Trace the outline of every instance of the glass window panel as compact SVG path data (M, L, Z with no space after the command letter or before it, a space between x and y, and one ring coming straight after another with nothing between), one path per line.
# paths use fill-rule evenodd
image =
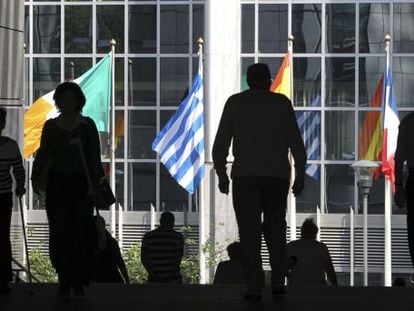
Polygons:
M259 53L283 53L287 51L288 45L287 43L288 39L288 4L271 4L269 5L259 5Z
M292 7L292 32L294 37L293 46L294 53L319 53L321 50L321 31L322 27L321 22L321 4L294 4Z
M294 78L294 106L321 106L321 58L293 58Z
M381 159L382 139L382 135L377 136L378 134L378 130L381 130L381 125L378 123L381 122L381 102L376 111L361 111L359 112L358 153L358 160L364 160L364 159L373 161Z
M33 99L35 100L41 96L55 89L57 85L61 82L60 75L60 58L33 58Z
M193 53L197 53L199 48L198 44L197 42L200 37L204 38L204 5L198 5L194 4L193 7Z
M24 79L24 104L25 106L29 106L30 105L30 101L29 92L31 86L30 79L29 71L30 69L29 60L30 59L26 58L24 60L25 66Z
M355 52L355 4L326 4L326 40L327 52L334 53L350 53Z
M394 45L394 52L398 53L407 52L414 52L414 34L412 30L414 27L414 3L403 3L397 4L397 2L394 6L394 39L393 37Z
M40 6L33 6L33 53L60 53L61 31L60 6L55 6L44 5Z
M115 105L120 106L121 106L125 105L124 94L124 58L115 58Z
M92 51L92 6L65 6L65 53L91 53Z
M156 169L155 164L151 163L128 163L128 210L141 211L150 211L151 205L156 206Z
M25 52L26 54L29 53L30 49L30 27L31 29L32 25L30 25L30 20L29 16L30 8L29 6L25 6L25 11L24 30L24 42L26 47Z
M340 106L347 107L355 105L355 58L326 58L326 106Z
M298 125L304 142L305 146L307 152L308 160L320 160L321 136L321 111L296 111L296 116ZM314 166L311 168L309 168L308 173L311 174L312 170L315 170L313 176L316 177L316 167Z
M254 64L254 58L242 58L242 64L241 83L241 91L247 90L249 87L247 83L247 70L250 65Z
M132 76L132 93L130 101L130 105L137 106L156 106L156 58L131 58L132 63L130 63L130 80Z
M152 142L156 135L156 111L138 110L129 111L128 130L129 137L128 138L128 158L149 159L147 158L155 159L155 152L151 149Z
M117 204L118 204L123 208L125 208L124 203L124 190L125 186L124 179L125 168L124 167L124 163L116 163L115 168L116 166L115 177L115 195L117 200Z
M414 57L397 57L393 59L393 81L395 98L396 102L399 107L414 107L413 95L414 83Z
M188 53L189 49L189 12L188 5L162 5L160 9L160 24L160 39L161 53Z
M316 213L317 206L321 207L320 202L320 164L311 164L306 166L309 173L305 175L305 186L303 191L300 196L296 197L296 206L297 212L302 213ZM308 174L310 174L315 177L312 177Z
M188 192L181 187L174 178L172 178L170 174L164 166L165 165L160 164L160 209L162 212L167 211L183 211L188 208L189 204L188 199Z
M177 110L164 110L160 112L160 130L164 127L176 111Z
M77 78L80 76L92 67L92 59L90 58L65 58L65 72L64 74L65 80L72 80Z
M390 17L389 4L382 3L367 3L365 4L360 4L359 8L360 12L359 29L359 50L363 53L382 53L384 49L384 39L386 34L390 33Z
M253 53L254 51L254 33L255 29L254 24L254 4L243 4L242 7L242 53Z
M269 67L272 79L273 78L275 78L278 71L283 61L283 58L279 57L275 58L276 57L271 58L265 57L261 57L263 58L259 58L258 61L260 63L266 63Z
M110 44L111 39L116 39L116 45L115 49L117 53L122 53L124 50L124 10L123 6L115 5L109 6L97 6L97 43L97 53L108 53L111 47Z
M156 38L157 28L156 24L157 20L156 5L130 5L129 8L129 49L131 53L156 53Z
M374 98L374 95L381 81L384 71L384 57L361 57L359 60L359 106L364 107L372 107L376 106L381 105L381 98Z
M326 165L326 211L329 213L340 213L349 214L350 206L354 206L354 194L355 189L354 184L354 172L352 168L347 164L343 164L339 165Z
M325 116L326 123L325 128L325 134L326 160L355 160L354 135L355 123L353 111L326 111Z
M174 106L178 106L188 93L189 88L188 71L188 58L163 58L160 60L161 64L160 89L161 95L160 101L161 105Z

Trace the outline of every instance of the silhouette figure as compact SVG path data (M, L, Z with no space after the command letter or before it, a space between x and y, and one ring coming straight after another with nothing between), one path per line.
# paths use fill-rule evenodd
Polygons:
M124 282L128 284L130 283L129 277L117 240L105 229L106 243L106 248L99 251L98 262L96 270L95 281L97 282L120 283ZM105 227L105 221L103 217L99 216L93 216L99 219Z
M93 275L96 252L95 244L96 234L93 219L93 213L94 205L92 197L96 197L97 190L104 173L101 161L99 135L96 127L92 119L81 115L81 111L86 101L85 97L77 83L65 82L57 87L54 94L55 103L61 114L56 118L46 121L42 133L41 143L33 165L32 176L32 183L34 191L38 193L42 190L46 190L46 211L49 223L49 251L52 264L58 274L59 284L58 297L66 297L70 295L72 288L75 295L84 295L84 286L88 285ZM83 148L89 173L93 187L89 187L78 144L79 140ZM45 184L40 183L44 178Z
M219 180L218 189L227 195L229 191L229 180L226 169L229 148L232 142L234 159L231 174L233 182L233 203L239 230L242 262L246 275L247 290L244 297L251 300L260 300L265 281L260 253L262 231L269 251L272 274L272 292L274 296L285 293L284 283L286 251L286 224L285 217L291 170L288 157L289 149L295 159L296 177L292 190L295 195L299 195L303 189L306 153L291 102L286 96L269 91L271 83L270 71L267 65L259 63L250 66L247 71L247 83L251 89L231 96L226 102L213 146L213 155L214 167Z
M13 203L12 192L12 187L13 183L11 173L12 172L16 182L15 194L20 197L24 195L25 191L24 185L25 181L25 171L22 162L22 157L17 143L13 139L1 135L2 132L5 127L7 112L4 108L0 107L0 254L0 294L6 294L10 292L10 289L7 284L12 281L12 268L11 264L12 260L12 254L10 236L10 229Z
M407 222L408 244L412 263L414 267L414 186L414 112L410 112L401 122L399 126L399 130L395 155L395 190L394 199L397 206L402 209L406 204L407 208ZM409 174L404 187L403 172L403 168L405 160L407 164Z
M332 285L337 285L337 279L332 262L328 248L325 244L316 240L318 228L314 223L312 219L306 219L303 223L301 229L301 239L287 243L288 273L288 285L292 285L323 286L327 285L326 278L327 277Z
M220 262L217 268L214 279L214 284L245 284L245 275L242 266L241 261L240 246L240 242L235 242L228 245L227 250L230 260Z
M168 211L161 214L160 221L160 227L145 234L142 241L141 252L141 260L148 273L148 283L182 283L182 277L180 271L180 266L183 254L184 244L184 239L182 234L173 229L175 220L174 215Z

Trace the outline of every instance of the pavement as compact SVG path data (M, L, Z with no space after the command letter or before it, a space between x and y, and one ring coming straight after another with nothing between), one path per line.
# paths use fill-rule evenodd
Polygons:
M60 310L91 311L97 310L102 311L121 311L126 310L147 311L225 311L251 310L312 311L395 311L414 311L414 287L306 287L288 288L287 294L282 298L275 299L270 296L270 288L265 288L261 302L247 302L242 296L243 286L207 285L188 285L116 284L91 284L84 297L56 298L57 284L34 284L16 283L11 285L11 294L0 296L0 311L19 310L38 311Z

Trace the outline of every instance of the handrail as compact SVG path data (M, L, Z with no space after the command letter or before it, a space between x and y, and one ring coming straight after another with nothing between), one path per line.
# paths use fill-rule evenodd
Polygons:
M29 273L29 272L26 267L25 267L19 262L14 258L12 256L12 262L21 269L20 270L20 271L24 271L25 273L30 274L31 278L35 281L39 283L41 283L41 281L35 277L32 273Z

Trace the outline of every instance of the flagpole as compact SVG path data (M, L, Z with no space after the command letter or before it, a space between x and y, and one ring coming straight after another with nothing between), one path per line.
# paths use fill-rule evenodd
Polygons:
M289 217L290 237L290 241L296 240L296 203L296 199L292 192L289 191L288 199L289 211ZM294 106L293 89L293 55L292 57L293 50L293 46L294 36L289 34L288 43L289 60L290 68L290 73L289 77L290 81L290 98L293 106ZM294 179L295 173L294 160L290 151L289 155L291 167L290 190L293 183L295 178Z
M200 275L199 284L206 284L206 257L203 249L205 244L205 221L204 194L204 184L200 182L199 191L199 201L198 199L199 207L199 257ZM199 58L198 71L202 78L203 76L203 48L204 40L200 37L197 42L198 42L199 50L198 54Z
M391 181L387 178L385 178L385 195L384 218L384 286L392 286L392 245L391 247L392 239L391 229L392 193L392 188ZM386 64L385 68L387 72L390 67L390 41L391 37L387 34L385 37ZM385 101L385 105L388 105L388 96L386 96Z
M109 150L110 154L110 186L116 194L115 171L116 173L115 164L115 49L116 43L115 39L110 40L111 50L111 98L110 135L110 146ZM110 206L110 227L111 235L115 237L116 231L116 216L115 203Z

